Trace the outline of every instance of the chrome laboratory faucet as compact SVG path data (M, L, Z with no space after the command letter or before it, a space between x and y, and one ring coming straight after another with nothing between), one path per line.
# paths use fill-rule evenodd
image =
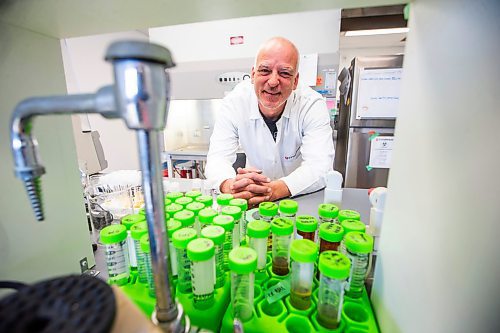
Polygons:
M157 301L153 321L165 331L178 333L189 331L189 319L185 316L181 304L176 304L170 265L170 255L168 251L168 236L165 229L164 196L162 182L162 171L160 155L161 130L165 128L170 90L169 77L166 68L173 67L174 63L168 50L160 46L147 43L134 41L112 43L106 53L106 60L113 63L115 85L103 87L94 94L88 94L31 98L18 103L11 119L11 136L16 176L23 181L36 217L40 221L44 219L41 197L40 177L46 172L38 157L37 143L33 135L32 121L34 116L56 114L98 113L107 118L122 118L129 128L137 131L143 190L151 251L151 256Z

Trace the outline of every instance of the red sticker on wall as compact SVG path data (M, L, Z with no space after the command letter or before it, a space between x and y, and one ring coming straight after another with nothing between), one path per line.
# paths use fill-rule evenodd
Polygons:
M242 36L233 36L231 37L230 38L230 45L239 45L244 43L244 37Z

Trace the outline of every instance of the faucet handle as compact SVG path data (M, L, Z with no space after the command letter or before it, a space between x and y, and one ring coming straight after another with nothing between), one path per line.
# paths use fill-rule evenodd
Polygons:
M175 66L170 53L165 47L145 42L133 41L121 41L111 44L106 53L105 59L113 63L115 84L114 90L116 105L121 118L125 120L128 128L138 130L163 130L166 124L168 103L170 96L170 87L169 76L164 69Z

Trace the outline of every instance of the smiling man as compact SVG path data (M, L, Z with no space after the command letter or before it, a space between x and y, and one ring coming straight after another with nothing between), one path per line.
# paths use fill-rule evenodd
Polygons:
M311 192L322 188L325 184L324 176L333 166L334 150L328 110L322 96L310 88L299 83L298 63L299 53L293 42L281 37L276 37L269 40L260 47L251 74L251 82L245 81L239 84L224 99L211 137L205 173L208 179L223 193L231 193L234 197L247 199L252 207L263 201L273 201L284 197ZM236 173L232 167L236 159L236 153L239 146L244 150L247 160L245 168L239 168Z

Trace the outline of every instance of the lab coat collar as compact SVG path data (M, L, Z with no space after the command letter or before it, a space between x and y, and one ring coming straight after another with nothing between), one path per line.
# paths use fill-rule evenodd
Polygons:
M255 93L253 93L251 99L252 106L251 111L249 115L249 119L254 120L258 119L262 119L262 117L259 110L257 97ZM281 117L283 117L290 118L292 106L295 102L296 98L296 90L293 90L286 102L285 108L283 112Z

